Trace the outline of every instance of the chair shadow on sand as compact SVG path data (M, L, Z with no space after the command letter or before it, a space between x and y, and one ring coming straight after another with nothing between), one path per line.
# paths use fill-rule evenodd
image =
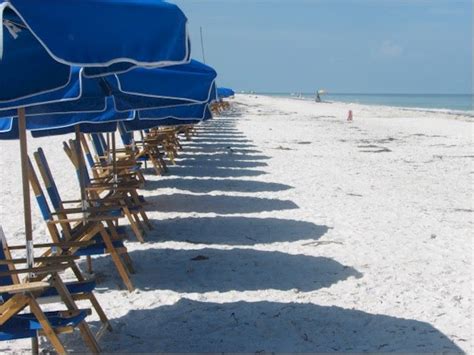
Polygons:
M462 350L437 329L427 323L415 320L368 313L356 310L299 303L255 302L207 303L184 299L174 304L146 310L132 310L122 317L112 320L112 325L120 331L106 335L103 339L104 347L110 351L133 352L167 352L171 353L190 352L241 352L250 353L273 352L376 352L425 353L429 352L462 353Z
M214 213L224 215L228 214L255 213L269 211L275 211L297 209L299 208L293 201L265 198L261 198L242 196L214 195L193 195L177 193L167 195L163 194L147 197L147 201L149 201L155 211L162 212Z
M177 189L183 191L187 191L195 193L205 193L221 191L226 192L250 192L254 193L261 192L275 192L288 190L292 188L291 186L283 184L257 181L251 180L234 180L196 179L185 179L173 178L147 182L146 189L153 191L160 188L166 188Z

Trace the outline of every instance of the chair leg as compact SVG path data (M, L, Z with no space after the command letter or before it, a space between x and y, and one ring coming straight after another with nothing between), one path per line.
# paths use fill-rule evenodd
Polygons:
M93 274L92 260L91 256L87 256L86 258L87 262L87 271L89 274Z
M153 226L149 220L147 215L144 209L140 207L139 212L144 222L147 226L149 230L153 230Z
M132 229L135 235L140 242L143 243L145 242L143 235L139 228L130 211L127 206L122 206L122 208L130 223Z
M119 226L114 225L113 221L107 221L106 223L111 235L113 241L118 241L124 239L129 239L128 236L125 236L125 238L121 238L119 234L118 235L117 227Z
M141 204L138 193L136 192L132 192L131 195L132 201L138 205L136 206L140 206L139 209L139 214L140 214L142 218L144 223L145 223L149 230L153 230L153 227L149 220L144 208L141 205Z
M123 252L119 252L119 253L123 260L130 274L135 274L135 270L133 266L133 263L127 251Z
M39 353L39 349L38 336L36 336L31 339L31 346L32 350L31 350L33 355L38 355Z
M123 263L121 258L117 251L114 247L110 237L104 229L100 232L104 242L106 245L107 249L110 254L119 274L121 277L127 288L130 292L134 290L134 288L127 272L126 268Z
M57 290L64 303L69 310L79 310L73 298L65 285L62 280L56 272L51 279L52 283ZM78 326L86 344L89 348L91 352L95 354L100 353L100 348L95 338L88 325L84 320Z
M109 320L98 301L93 293L89 293L88 296L87 296L95 310L104 326L106 326L107 330L111 331L113 330Z
M47 319L36 300L31 296L29 303L30 309L37 319L41 325L44 333L58 354L66 354L66 351L62 343Z
M162 169L160 165L152 155L153 154L149 154L150 159L154 168L156 175L160 176L161 174L162 176Z
M85 321L82 321L78 326L79 330L80 330L86 344L92 353L97 354L101 352L101 350L93 334L88 325Z
M145 178L141 170L138 170L136 173L137 176L140 182L144 185L146 182Z

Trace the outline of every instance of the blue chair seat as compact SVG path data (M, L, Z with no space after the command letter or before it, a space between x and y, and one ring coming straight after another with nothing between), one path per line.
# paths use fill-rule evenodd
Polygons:
M99 233L92 238L96 243L86 247L80 249L73 255L79 256L83 256L102 255L107 253L107 248L105 244L102 240L101 236ZM125 248L123 241L113 241L112 245L116 248ZM116 227L118 234L126 234L126 230L124 226ZM109 232L109 227L105 229Z
M81 282L76 282L64 283L67 288L70 294L88 293L92 292L95 288L96 284L95 280L87 280L89 281ZM53 287L49 287L46 291L42 293L40 297L53 297L58 296L57 288Z
M16 315L9 319L7 322L0 326L0 341L28 338L36 337L37 331L42 329L42 326L36 318L34 314L22 314L20 315ZM87 315L86 311L81 311L80 313L72 317L63 316L60 312L46 312L45 314L52 327L55 328L69 326L76 326L85 319Z
M122 211L119 207L118 209L111 210L106 213L107 216L116 217L118 218L122 216Z

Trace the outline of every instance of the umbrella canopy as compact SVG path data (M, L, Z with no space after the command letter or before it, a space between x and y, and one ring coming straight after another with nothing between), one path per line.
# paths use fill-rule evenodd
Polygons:
M137 109L141 109L180 105L192 103L203 103L215 98L215 81L217 74L215 70L204 64L194 60L188 64L152 69L136 68L126 73L95 78L87 78L82 70L75 68L71 71L71 78L69 82L64 88L48 93L18 100L0 102L0 110L12 109L0 114L4 116L16 115L14 108L25 107L27 116L50 113L87 112L101 112L105 110L107 98L112 97L116 111L122 112Z
M134 66L163 66L189 62L190 50L186 15L175 5L161 0L71 0L67 1L49 0L4 0L0 5L0 15L10 23L6 26L12 34L21 37L25 31L31 39L35 39L54 60L68 66L96 67L87 75L95 75L127 70ZM18 47L9 42L3 45L3 52L20 51L26 47Z
M219 99L221 99L229 97L235 96L235 92L232 89L228 88L219 87L218 89L217 87L217 95Z
M72 66L84 67L89 76L123 72L139 65L151 67L182 64L190 62L190 51L186 17L177 6L158 0L89 0L85 1L75 0L66 1L48 0L0 0L0 42L0 103L5 107L22 107L22 99L29 99L28 103L45 102L43 94L63 89L74 79ZM5 103L17 101L14 105L5 106Z
M53 136L77 132L77 127L81 133L106 132L113 132L116 130L118 121L133 120L135 115L133 111L125 112L116 112L113 108L112 100L109 100L109 106L103 113L86 113L64 114L37 115L28 117L26 121L26 129L30 131L34 137ZM12 117L0 118L0 140L19 139L18 120Z
M208 119L212 118L212 114L207 103L205 104L201 104L185 105L168 108L163 108L151 110L143 110L136 112L135 119L122 122L120 124L125 131L128 132L144 130L160 126L191 124L195 124Z
M209 105L216 100L217 96L215 82L213 82L210 89L207 101L203 103L199 103L167 107L137 110L134 118L136 119L121 123L122 130L129 132L148 129L160 126L171 125L194 124L213 118Z

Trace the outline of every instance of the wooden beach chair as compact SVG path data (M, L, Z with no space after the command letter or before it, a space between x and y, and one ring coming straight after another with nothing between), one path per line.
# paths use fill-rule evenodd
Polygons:
M133 149L135 158L137 162L144 163L146 168L148 161L152 164L154 170L157 175L162 175L168 171L167 165L164 159L164 155L161 151L160 145L150 144L152 143L145 140L145 136L141 130L140 132L141 140L135 141L133 138L131 133L125 132L121 129L120 134L123 144L130 149Z
M58 243L61 247L50 251L51 254L83 256L90 257L94 255L98 255L109 254L122 280L129 291L134 290L129 274L134 272L132 264L126 248L120 236L115 228L109 227L107 228L101 223L105 221L110 222L114 221L118 218L111 213L109 209L101 207L100 208L88 207L85 211L82 207L68 208L59 208L52 212L44 194L33 166L29 159L29 179L43 218L46 224L49 233L54 243ZM60 198L55 195L57 191L50 185L47 191L52 199L56 201L56 206L61 206ZM80 242L91 242L91 245L84 247ZM63 242L70 243L69 247L62 247ZM57 230L60 225L61 231Z
M195 125L181 125L176 128L177 134L178 135L184 135L187 141L191 141L193 136L195 136L197 133L197 129L196 131Z
M157 128L149 130L145 138L145 143L149 146L162 147L167 154L168 159L170 160L171 164L176 165L175 159L178 155L178 149L182 148L177 137L175 128L170 127L168 128Z
M94 178L99 179L112 180L113 176L113 163L111 159L112 158L105 140L102 134L96 133L88 135L96 154L92 154L85 135L81 133L81 145L90 168L93 173ZM122 178L127 177L128 180L136 180L141 183L136 186L141 187L145 184L145 179L141 171L141 163L137 161L135 150L128 146L122 149L116 149L116 158L115 167L117 175Z
M146 232L145 226L152 230L153 228L144 209L146 202L143 196L138 195L136 181L134 182L119 179L111 182L107 180L90 178L88 172L80 162L80 156L81 152L77 152L75 140L70 140L68 144L64 142L63 145L66 153L76 169L78 178L84 178L84 183L87 194L88 200L93 205L119 209L128 220L136 238L142 243L145 241L144 236ZM40 150L34 155L39 157L37 162L41 170L49 170L44 154ZM83 172L79 173L82 165ZM106 195L102 195L105 191ZM116 217L123 217L121 215Z
M45 336L58 353L65 354L66 350L58 336L59 334L70 333L76 329L79 329L86 344L92 353L100 353L100 347L85 320L90 313L90 309L79 309L67 288L60 278L58 273L67 269L72 258L51 256L41 259L42 266L19 269L13 267L17 264L26 263L26 259L5 259L0 257L0 341L29 338L36 339L37 335ZM40 306L38 300L45 292L52 292L59 295L67 310L44 312ZM19 282L18 275L34 273L35 277L25 282ZM23 312L26 307L30 308L30 313ZM2 248L0 254L5 255ZM32 350L37 353L37 348Z
M63 260L70 263L69 267L74 268L74 272L79 280L75 281L64 282L64 284L74 300L79 301L85 300L89 301L99 317L102 325L96 334L96 339L100 339L106 330L111 331L112 327L106 315L95 296L93 292L96 286L95 279L86 279L82 274L75 264L74 259L79 258L78 256L67 256L65 257L56 257L56 260ZM7 265L9 270L13 272L16 270L16 264L24 262L24 259L13 259L12 254L12 250L25 250L27 246L21 245L9 247L5 235L0 225L0 265ZM60 296L54 287L50 287L38 292L37 298L41 304L48 303L53 303L57 301ZM37 268L46 267L52 256L48 253L35 259ZM17 274L12 274L11 281L15 284L20 284L20 280ZM48 276L43 274L35 277L35 281L42 281L42 277ZM3 298L4 302L7 299Z

